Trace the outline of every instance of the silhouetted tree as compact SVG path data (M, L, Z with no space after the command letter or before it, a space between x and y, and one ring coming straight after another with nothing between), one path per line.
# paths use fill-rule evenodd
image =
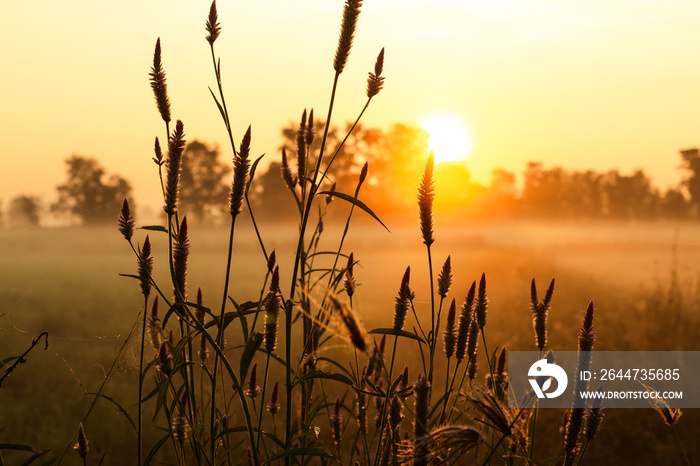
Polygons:
M659 215L666 218L674 218L676 219L686 217L689 212L689 204L686 198L680 189L672 188L666 191L665 195L661 198L659 208Z
M658 192L654 192L651 187L650 179L641 170L637 170L631 175L621 175L616 169L607 173L604 178L604 190L606 197L606 212L609 217L624 219L631 218L641 218L648 217L653 211L653 207L655 203L655 197L658 197Z
M96 159L77 155L73 155L65 161L67 170L67 179L66 183L57 187L59 199L51 208L55 211L73 214L86 223L94 223L106 221L113 221L118 215L120 207L124 197L130 197L131 187L127 180L117 175L105 176L105 171ZM133 199L129 199L133 212L134 208Z
M352 123L347 122L343 130L335 126L330 126L324 151L323 170L333 155L337 152L331 168L327 174L328 178L328 185L335 182L337 191L353 194L358 178L362 165L366 162L373 163L377 153L377 148L383 138L383 133L380 129L368 128L358 124L341 147L343 141L352 127ZM297 168L297 152L296 137L299 123L291 123L286 127L282 129L283 143L291 168ZM314 121L315 138L310 152L308 164L316 163L326 122L320 121ZM312 166L307 169L312 170Z
M13 227L19 227L38 226L40 219L40 206L39 199L33 196L22 195L13 199L10 203L8 210L8 224Z
M680 151L681 159L681 168L686 171L682 184L687 190L690 197L690 201L697 213L698 208L700 205L700 151L696 147L691 149L683 150Z
M540 162L529 162L524 175L524 185L522 199L526 214L540 216L550 216L554 215L561 216L567 216L572 214L572 208L567 201L567 193L570 182L568 174L560 167L545 169Z
M226 176L230 173L230 167L219 160L219 148L209 148L205 143L195 140L188 144L183 154L181 178L180 201L182 209L189 215L194 215L200 219L207 219L212 220L225 214L228 204L229 181Z
M257 172L251 187L251 191L250 195L252 207L256 216L262 219L287 219L298 218L299 212L294 200L293 196L285 184L281 176L281 162L274 161L269 164L267 171L261 172Z

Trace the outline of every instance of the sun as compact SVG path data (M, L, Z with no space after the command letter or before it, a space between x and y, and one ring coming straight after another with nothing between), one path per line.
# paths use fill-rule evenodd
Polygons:
M418 124L429 134L428 147L429 151L434 151L435 163L448 162L463 162L471 157L474 146L474 139L468 125L462 117L454 113L442 112L431 114L422 119Z

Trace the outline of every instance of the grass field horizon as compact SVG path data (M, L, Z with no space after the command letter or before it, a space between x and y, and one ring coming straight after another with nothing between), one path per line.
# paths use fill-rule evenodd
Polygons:
M597 350L700 350L697 331L700 314L698 303L700 280L696 266L700 257L700 223L504 221L444 224L436 217L435 256L439 262L450 253L455 277L452 296L465 295L470 282L484 272L489 279L491 332L487 337L492 345L504 345L510 350L533 350L528 287L533 276L541 284L556 276L557 286L550 313L550 346L556 350L575 350L575 337L581 314L590 298L597 304ZM39 448L58 448L67 442L76 422L81 419L92 398L85 393L96 391L123 340L135 322L141 305L134 280L117 274L132 272L134 260L121 250L123 239L112 225L103 226L2 231L4 272L1 283L0 355L21 354L39 332L48 331L50 346L45 353L37 347L5 382L0 399L4 442L29 444ZM368 328L391 326L394 291L407 264L416 271L412 279L418 309L426 309L427 277L421 273L424 258L418 228L389 223L390 234L373 221L358 216L346 244L358 261L355 273L358 284L356 308ZM636 464L676 464L659 462L670 455L681 460L670 436L668 449L646 448L647 435L624 435L620 427L638 410L608 410L600 441L592 445L583 464L592 464L611 452L606 442L623 449L626 457L637 454ZM191 228L190 288L202 287L206 302L220 287L225 258L226 228ZM124 464L133 445L128 425L108 402L102 401L90 421L91 449L108 452L106 464ZM230 295L239 300L257 299L250 291L266 272L252 228L244 225L234 246ZM138 364L136 342L132 341L105 394L135 399L133 373ZM292 223L262 224L267 245L277 248L279 264L286 265L294 258L289 253L297 227ZM166 273L167 247L166 234L152 234L156 278ZM650 409L641 413L648 435L668 436L657 414ZM697 434L697 410L686 410L680 424L681 435ZM347 344L336 345L328 349L350 361ZM690 440L684 443L692 459L700 455ZM414 356L409 350L396 364L402 367ZM325 234L331 239L339 233L337 226L329 226ZM562 415L545 412L544 417ZM235 344L235 332L229 338Z

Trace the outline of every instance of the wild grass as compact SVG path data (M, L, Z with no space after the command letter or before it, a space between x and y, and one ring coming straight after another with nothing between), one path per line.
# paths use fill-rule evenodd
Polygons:
M386 226L359 198L368 167L362 170L354 193L337 193L327 175L340 148L326 147L327 134L315 135L313 111L303 111L297 137L296 168L288 162L281 174L298 209L298 223L281 239L270 234L256 220L247 198L258 162L253 129L237 130L231 125L215 43L223 28L212 3L206 23L216 85L211 93L228 135L233 162L229 229L209 243L179 208L180 164L187 128L179 119L172 126L160 40L156 42L151 80L159 114L165 123L167 154L155 154L166 217L163 225L140 225L124 200L117 226L133 257L117 266L126 275L117 286L100 274L86 279L85 270L101 269L116 257L111 246L75 243L78 257L65 256L68 262L82 261L75 276L53 264L39 264L59 287L68 282L76 296L35 285L50 297L40 304L58 307L46 321L25 320L22 327L48 330L57 357L8 378L22 387L51 383L51 394L70 403L70 411L29 410L32 419L47 418L61 427L59 436L36 423L23 431L51 445L42 451L11 442L0 444L0 452L30 456L25 462L103 464L373 464L532 464L554 462L579 465L590 448L583 429L601 419L599 411L569 409L563 435L543 435L559 423L535 409L512 409L507 406L507 351L514 349L574 348L579 327L579 350L589 350L596 338L604 346L625 343L605 330L629 324L624 318L600 321L589 298L569 297L563 306L558 297L568 292L566 274L538 300L535 282L521 270L539 262L527 257L521 262L517 248L504 247L489 262L470 252L482 270L465 267L466 260L444 252L433 210L432 154L417 188L416 230L421 239L380 251L352 240L352 226L358 213L370 217L382 235ZM347 0L333 66L335 72L325 121L331 121L342 72L347 65L362 1ZM366 99L356 124L384 85L382 48L369 74ZM109 351L91 349L95 328L113 328L115 322L122 334L106 338ZM344 219L330 229L328 212L341 202L349 205ZM11 437L22 431L19 412L10 414ZM15 333L5 343L17 355L24 335ZM65 298L82 325L68 326ZM665 301L681 309L675 288ZM552 313L567 307L557 329ZM530 306L536 315L535 332L521 330L532 326ZM102 442L118 431L109 452ZM517 276L523 287L503 286ZM48 368L63 358L65 369ZM24 395L15 389L9 395L21 399ZM84 377L101 382L83 384ZM67 234L64 242L77 241Z

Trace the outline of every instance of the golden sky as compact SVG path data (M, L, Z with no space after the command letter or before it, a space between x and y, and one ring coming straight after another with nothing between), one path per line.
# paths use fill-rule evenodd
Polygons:
M415 123L436 110L457 113L468 123L475 140L473 155L466 165L476 179L487 183L491 169L502 167L520 174L529 160L578 169L644 169L662 187L679 182L679 149L700 145L700 27L700 1L683 0L366 0L360 17L353 52L341 79L334 121L352 120L365 102L366 77L381 47L386 47L385 89L374 99L363 123L386 128L393 122ZM215 84L204 28L209 0L35 1L6 3L0 16L0 127L3 167L0 173L0 198L6 203L17 194L38 194L47 202L64 176L63 160L73 153L98 157L106 168L131 180L138 203L160 205L156 166L151 161L154 136L166 139L147 79L156 38L160 36L174 119L183 119L187 138L219 143L230 158L224 127L207 88ZM218 1L222 33L216 44L237 141L250 123L253 128L252 153L279 159L280 128L298 117L306 106L325 116L333 73L332 64L343 6L342 0Z

